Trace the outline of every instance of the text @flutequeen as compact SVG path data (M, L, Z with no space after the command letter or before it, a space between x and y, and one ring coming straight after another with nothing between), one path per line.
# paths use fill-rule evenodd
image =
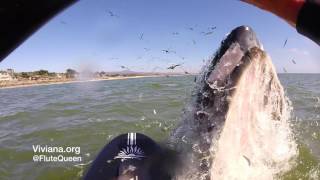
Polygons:
M80 147L66 147L56 146L38 145L32 145L33 151L34 152L33 159L34 162L81 162L83 157L79 156L81 152Z

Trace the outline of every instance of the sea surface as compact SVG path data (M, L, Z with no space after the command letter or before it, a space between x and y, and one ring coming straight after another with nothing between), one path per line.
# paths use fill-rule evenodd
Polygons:
M99 152L111 139L120 134L130 132L141 132L160 142L165 142L170 133L180 119L183 107L189 101L194 84L194 76L177 76L175 77L153 77L133 79L75 83L4 89L0 89L0 179L47 179L81 179L91 162ZM279 175L278 179L320 179L320 74L280 74L279 77L293 108L291 122L299 149L299 155L296 159L296 163L289 172ZM82 162L33 162L33 155L42 153L34 153L33 146L38 145L44 146L75 147L80 147L80 153L64 153L65 156L78 156L82 157Z

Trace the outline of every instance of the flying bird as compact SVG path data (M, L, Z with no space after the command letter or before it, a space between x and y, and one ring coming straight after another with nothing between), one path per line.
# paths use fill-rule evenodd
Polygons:
M196 42L195 39L194 41L193 39L192 41L195 46Z
M152 49L146 48L143 49L146 51L150 51Z
M177 52L167 49L161 51L167 54L171 53L175 53Z
M287 71L284 67L283 70L286 74L287 72Z
M175 64L170 66L166 69L172 69L173 70L177 67L182 66L182 64Z
M119 16L113 13L113 12L109 10L107 11L111 17L119 17Z
M287 38L284 43L283 46L283 48L286 46L288 39L289 38Z
M207 32L200 32L204 35L209 35L213 34L214 31L211 31Z
M174 32L171 34L175 35L179 35L179 32Z
M183 61L185 58L186 57L180 56L180 57Z
M144 33L142 33L139 38L141 40L143 40Z
M184 74L191 74L189 72L182 67L180 68L183 70ZM182 65L182 64L181 63L181 65Z
M195 30L194 29L193 27L188 27L187 29L191 31Z
M211 30L215 30L216 28L216 26L212 26L214 27L210 27L207 29Z
M130 70L128 67L121 65L120 67L123 69Z

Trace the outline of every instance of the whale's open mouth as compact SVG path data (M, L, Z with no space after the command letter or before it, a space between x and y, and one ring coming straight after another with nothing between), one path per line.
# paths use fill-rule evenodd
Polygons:
M172 145L186 157L188 166L182 168L182 179L208 179L212 178L223 179L252 179L256 178L269 179L289 168L289 161L296 153L295 146L287 120L288 120L290 112L287 100L270 58L265 53L255 34L250 27L242 26L232 31L221 44L220 48L198 78L192 101L185 107L183 119L171 136Z

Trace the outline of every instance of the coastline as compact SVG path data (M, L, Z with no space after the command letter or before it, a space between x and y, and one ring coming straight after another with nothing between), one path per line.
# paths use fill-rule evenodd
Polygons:
M104 78L99 78L84 80L71 79L69 80L64 79L59 81L60 80L46 81L31 81L18 83L14 84L15 83L4 85L0 84L0 90L3 89L21 88L25 87L42 86L52 85L63 84L80 83L91 82L100 81L117 80L134 79L138 78L153 77L164 77L164 75L143 75L141 76L123 76ZM24 83L26 84L23 84Z

